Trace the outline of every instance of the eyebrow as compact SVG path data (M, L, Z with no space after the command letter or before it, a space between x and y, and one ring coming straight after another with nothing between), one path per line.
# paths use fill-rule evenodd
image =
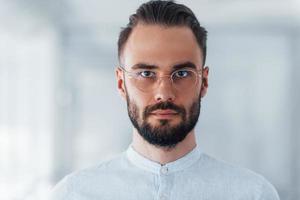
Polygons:
M182 69L183 68L187 68L196 69L197 71L197 68L195 64L189 61L186 62L177 64L172 67L174 71L175 70Z
M174 71L179 69L186 68L197 69L196 65L193 63L189 61L181 63L180 63L173 65L172 70L174 70ZM133 70L138 69L158 69L160 68L156 65L144 63L138 63L136 64L131 67Z
M131 67L133 70L136 69L158 69L159 67L155 65L144 63L138 63L136 64Z

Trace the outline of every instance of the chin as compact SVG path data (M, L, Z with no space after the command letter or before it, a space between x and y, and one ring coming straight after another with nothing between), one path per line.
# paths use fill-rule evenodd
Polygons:
M148 121L148 123L151 127L156 128L170 128L175 127L181 123L181 121L179 120L170 120L162 119L158 119L154 121Z

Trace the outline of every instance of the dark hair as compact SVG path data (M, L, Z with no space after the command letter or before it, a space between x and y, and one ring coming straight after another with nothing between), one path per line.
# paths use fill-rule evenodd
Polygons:
M195 36L201 50L203 54L203 65L205 64L206 56L206 50L207 32L204 27L200 26L200 24L191 9L182 4L178 4L172 1L153 0L143 4L137 9L135 14L132 14L129 18L129 22L126 27L122 29L119 35L118 44L118 55L120 60L121 54L125 44L129 37L134 27L140 22L146 24L157 24L167 26L186 26L190 28Z

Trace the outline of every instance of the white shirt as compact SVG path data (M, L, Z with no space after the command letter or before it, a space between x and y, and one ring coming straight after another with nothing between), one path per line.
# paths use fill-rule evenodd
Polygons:
M228 164L222 161L217 160L202 152L197 147L181 158L172 162L162 165L146 158L141 155L130 146L126 152L111 160L94 167L79 171L67 176L54 188L51 200L278 200L279 197L275 189L266 179L250 170Z

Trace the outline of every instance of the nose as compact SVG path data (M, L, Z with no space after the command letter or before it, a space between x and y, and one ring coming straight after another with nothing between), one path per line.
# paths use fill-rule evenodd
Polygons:
M175 100L175 95L171 80L169 78L165 77L166 78L160 78L160 79L157 84L158 84L156 89L155 92L155 101L158 102L162 102L169 101L171 102Z

